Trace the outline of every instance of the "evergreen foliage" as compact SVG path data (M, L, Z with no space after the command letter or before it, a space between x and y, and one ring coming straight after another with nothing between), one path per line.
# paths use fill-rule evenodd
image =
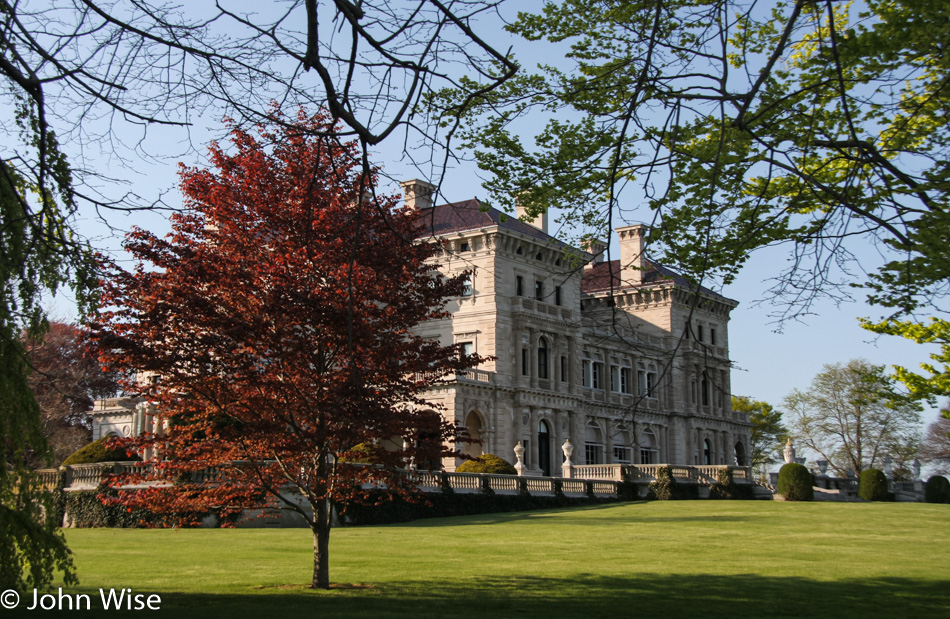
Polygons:
M500 457L494 454L488 453L480 456L473 460L466 461L457 467L456 471L462 473L482 473L508 475L516 475L517 471L512 464Z
M870 468L861 472L859 479L858 497L868 501L884 501L888 500L888 484L887 479L882 471L874 468Z
M941 475L935 475L928 479L925 488L925 501L928 503L950 503L950 480Z
M110 443L111 437L103 437L83 447L72 454L63 461L62 466L118 461L138 461L142 459L134 454L130 455L124 448L118 447L110 447Z
M814 499L813 480L812 475L804 465L793 463L787 463L779 470L777 493L781 495L788 501L811 501Z

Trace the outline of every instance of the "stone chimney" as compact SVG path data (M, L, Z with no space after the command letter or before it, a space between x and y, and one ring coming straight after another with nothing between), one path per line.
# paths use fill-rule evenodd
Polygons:
M636 285L641 284L646 263L644 252L645 238L650 228L642 223L615 229L619 237L621 278L624 283Z
M409 210L421 210L433 207L433 197L437 187L423 180L415 179L400 182L405 196L405 204Z
M542 213L533 219L528 219L526 209L519 201L516 205L516 212L518 219L529 224L547 234L548 234L548 214L546 210Z
M582 245L582 249L594 256L591 262L585 265L585 269L589 269L603 262L606 254L607 245L604 241L593 238L585 241Z

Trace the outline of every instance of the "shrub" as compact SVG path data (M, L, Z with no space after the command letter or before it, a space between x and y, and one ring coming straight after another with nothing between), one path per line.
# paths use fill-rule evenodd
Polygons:
M724 499L729 500L737 498L737 493L732 470L727 468L718 469L717 478L717 483L711 486L709 496L712 499Z
M649 496L658 500L672 500L677 498L677 485L672 473L672 469L668 466L657 468L656 480L649 484Z
M946 477L939 475L934 475L928 479L925 488L925 501L928 503L950 503L950 482Z
M499 456L490 453L480 456L473 460L469 460L461 464L456 470L457 472L470 473L478 473L516 475L517 472L514 466Z
M869 501L884 501L888 500L888 482L883 472L874 468L869 468L860 473L859 481L858 496L863 499Z
M812 475L804 465L793 463L787 463L779 470L777 493L781 495L788 501L810 501L814 499L814 493L812 485Z
M382 460L381 453L385 450L376 444L363 442L356 445L347 451L346 454L340 456L339 461L357 464L377 464Z
M114 461L138 461L141 459L136 455L129 455L123 448L115 449L109 449L108 444L112 437L103 437L76 451L62 462L62 466L94 463Z

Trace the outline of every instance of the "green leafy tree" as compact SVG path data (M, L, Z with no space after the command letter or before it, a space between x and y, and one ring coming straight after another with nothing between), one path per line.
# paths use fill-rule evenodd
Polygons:
M70 240L63 204L70 200L67 191L59 199L48 192L34 192L13 169L0 160L0 395L0 447L3 451L3 461L0 467L0 588L23 590L46 587L54 578L56 570L62 570L67 585L76 582L70 557L57 523L45 515L54 513L49 495L40 488L30 468L31 458L48 458L48 446L44 436L40 410L29 384L30 367L24 341L40 341L48 327L40 304L42 295L53 293L66 282L72 280L81 299L87 291L87 254Z
M770 296L780 304L780 319L802 316L817 298L847 299L850 286L861 286L886 315L875 330L913 338L936 338L944 347L935 375L910 380L915 394L948 392L946 326L936 322L930 334L917 334L911 325L935 312L950 280L950 210L947 199L950 183L950 58L945 48L950 35L950 5L942 0L869 0L863 3L816 1L567 0L546 3L539 14L522 13L507 29L531 41L543 41L566 50L564 61L554 61L487 93L475 114L463 104L469 100L447 92L434 101L448 118L464 116L466 142L492 177L487 186L509 208L517 200L532 217L549 208L561 207L563 223L584 225L586 234L601 236L621 218L653 222L648 252L696 281L731 281L756 250L779 245L789 248L788 268L775 273ZM886 258L863 279L853 243L874 244ZM646 213L621 207L621 199L645 203Z
M859 472L868 468L882 468L885 457L907 459L907 455L915 451L920 421L920 405L912 398L898 390L893 379L887 375L885 366L875 366L863 360L853 360L845 364L828 364L816 375L807 391L795 390L784 399L784 406L789 413L789 430L795 443L816 453L826 460L838 476L845 476L849 471Z
M768 403L743 396L732 396L732 409L737 412L747 414L752 425L750 433L750 463L753 468L778 462L774 454L781 449L788 432L782 422L782 413L774 408Z

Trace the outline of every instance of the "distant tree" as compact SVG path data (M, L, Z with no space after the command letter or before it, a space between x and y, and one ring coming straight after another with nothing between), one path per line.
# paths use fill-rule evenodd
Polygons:
M885 366L875 366L863 360L853 360L845 364L828 364L814 378L808 391L795 390L785 398L784 405L790 414L790 433L797 444L818 453L823 459L827 460L837 475L844 476L850 471L859 472L871 467L883 468L883 459L889 455L893 458L900 453L903 459L916 443L920 420L920 405L909 396L897 390L894 379L885 373Z
M363 174L357 144L332 137L334 123L321 112L310 118L301 111L292 122L275 111L271 124L259 126L257 136L232 128L232 155L215 143L209 149L214 170L182 168L181 177L188 210L172 217L172 233L165 240L138 229L127 238L126 248L140 263L130 272L113 265L103 292L103 306L96 332L105 361L112 367L154 372L161 380L129 386L156 404L158 418L168 425L167 435L145 434L128 442L136 448L155 447L164 460L148 476L177 483L124 496L124 502L167 514L216 511L226 518L263 503L299 514L312 528L314 544L313 588L329 588L329 539L333 505L367 496L363 486L381 483L393 492L408 493L393 467L414 458L418 461L456 453L448 447L456 434L424 398L429 387L480 361L478 357L412 334L419 322L445 317L446 297L461 295L466 274L446 279L431 261L437 247L415 241L417 215L394 197L373 195L373 180ZM359 446L390 441L408 445L397 452L375 451L379 468L340 463L364 457ZM189 483L189 474L210 466L216 471L215 483ZM286 495L291 489L304 499L299 503Z
M87 332L79 326L60 322L53 322L42 339L25 338L24 343L30 367L29 384L40 410L44 436L52 451L53 463L57 464L72 453L91 442L91 419L89 415L95 400L116 395L119 390L117 373L104 371L87 340ZM31 460L35 467L46 463L45 455L34 454Z
M934 469L934 473L944 475L950 472L950 418L942 416L935 421L928 425L921 443L920 454L920 460L928 464Z
M744 396L732 396L732 407L734 411L747 414L752 425L750 436L750 463L753 468L773 463L778 460L772 456L781 448L788 431L782 423L782 413L774 409L770 404Z

